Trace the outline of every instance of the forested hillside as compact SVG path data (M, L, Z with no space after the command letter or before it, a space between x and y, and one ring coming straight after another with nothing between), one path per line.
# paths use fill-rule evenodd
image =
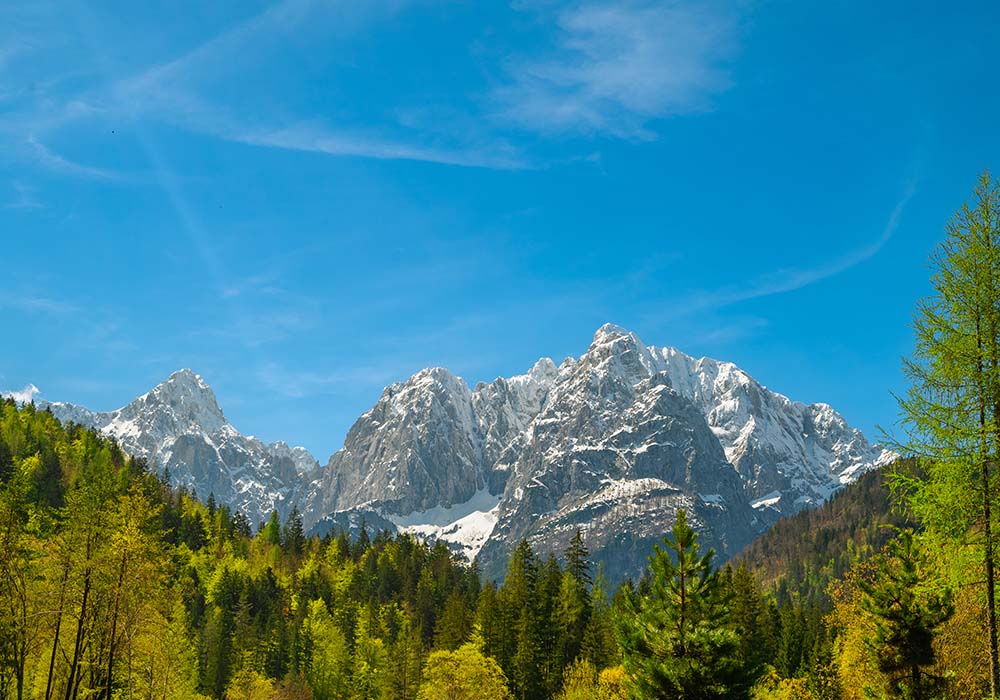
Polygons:
M767 532L734 558L734 565L745 564L765 587L773 592L781 603L799 600L814 602L826 610L829 606L828 586L840 578L855 564L875 555L895 536L899 528L912 526L913 522L893 505L888 486L888 474L898 469L914 469L912 459L864 475L856 482L847 486L818 508L804 511L779 521Z
M585 540L578 534L560 559L539 559L525 542L517 548L502 585L482 581L477 568L463 564L442 544L431 547L410 537L373 533L305 538L298 513L252 526L240 513L196 500L91 430L61 423L48 412L6 401L0 410L0 698L77 700L81 698L395 700L475 699L566 700L672 697L741 698L857 698L867 679L882 677L866 644L878 617L864 603L872 576L856 563L831 588L833 607L817 605L817 586L852 561L848 533L865 533L858 542L874 549L879 507L857 525L829 528L877 502L881 482L872 477L823 512L788 522L787 531L815 535L833 568L808 562L810 545L791 545L780 535L751 557L769 586L778 581L777 595L765 591L746 567L716 569L682 518L650 559L652 568L640 581L613 585L590 565ZM966 672L952 697L974 697L983 680L968 640L977 638L982 623L969 598L946 624L941 659ZM781 560L821 574L781 578ZM664 682L680 694L662 695Z

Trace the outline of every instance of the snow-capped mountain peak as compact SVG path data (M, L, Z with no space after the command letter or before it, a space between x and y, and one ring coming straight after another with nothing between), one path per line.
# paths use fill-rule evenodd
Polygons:
M311 492L306 518L313 523L335 510L343 514L361 508L418 532L449 540L469 556L480 551L486 572L500 574L506 552L525 536L540 550L558 551L578 525L591 533L588 546L617 571L634 570L642 561L622 561L616 547L635 552L638 539L659 537L679 507L687 507L722 554L733 553L780 516L820 502L844 484L888 458L826 405L806 406L769 390L733 363L689 356L674 348L646 346L637 335L612 323L598 328L586 353L558 365L544 357L524 374L480 384L470 391L463 381L441 369L425 370L388 389L376 407L362 416ZM475 541L463 523L426 522L431 513L476 514ZM485 523L496 523L484 537Z
M147 459L155 470L169 470L173 483L189 488L202 499L213 493L219 502L240 510L252 520L265 518L274 508L283 514L304 500L303 487L315 478L319 465L305 449L280 442L268 445L253 437L240 434L226 419L211 388L202 377L189 369L180 369L149 391L115 411L97 412L71 404L39 402L42 407L48 407L60 419L92 427L117 440L128 453Z
M116 412L110 431L117 436L153 433L160 439L167 439L192 432L201 433L214 433L228 424L212 390L201 377L189 369L182 369L170 375L168 379Z
M366 522L448 541L467 557L479 556L486 574L501 575L509 551L524 537L542 552L560 552L578 527L611 576L639 571L646 548L669 528L678 508L686 508L707 542L725 557L737 551L781 516L817 504L864 472L890 461L895 455L871 444L828 404L802 404L770 390L732 362L692 357L672 347L646 346L635 333L609 323L597 330L586 353L558 364L542 357L526 373L469 386L462 378L441 367L427 368L385 388L376 404L356 421L324 470L305 449L242 435L227 421L210 386L191 369L183 369L119 410L100 413L69 404L43 402L60 418L90 425L119 440L126 451L148 459L157 470L168 468L174 482L244 512L253 520L300 507L307 526L325 527Z

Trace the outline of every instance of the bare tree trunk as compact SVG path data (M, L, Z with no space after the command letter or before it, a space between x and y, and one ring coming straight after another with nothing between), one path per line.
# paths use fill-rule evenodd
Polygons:
M84 588L79 616L73 656L70 668L70 673L67 682L64 700L72 700L76 695L77 688L80 678L77 674L80 659L83 640L88 599L91 586L91 570L88 568L85 574L84 583Z
M984 536L987 607L987 621L990 651L990 669L991 697L995 700L1000 689L1000 663L998 663L998 640L995 598L994 547L992 539L990 493L989 486L990 462L984 462L982 477L984 483L983 490Z
M111 700L113 676L113 666L115 651L115 637L120 604L121 591L125 573L127 555L123 552L119 570L119 576L115 595L115 599L111 622L110 633L108 659L106 677L106 691L105 696L107 700Z
M993 244L990 213L987 209L983 243L989 253L986 257L986 268L988 296L984 305L988 320L987 337L988 354L987 363L989 371L986 378L982 408L991 403L993 426L987 426L985 409L980 411L980 426L983 433L983 444L986 450L982 463L984 534L984 559L986 578L987 620L990 655L990 673L991 697L995 700L1000 692L1000 654L998 650L998 639L995 596L995 570L991 507L991 477L995 469L995 460L1000 447L1000 371L1000 352L998 346L997 310L995 306L1000 295L995 274ZM977 344L982 359L983 337L977 320ZM984 364L980 359L980 371Z
M69 573L70 565L70 558L68 553L64 562L62 579L60 584L59 603L57 613L57 617L51 654L50 657L47 681L45 695L45 700L50 700L51 696L55 662L59 641L60 631L63 614L63 608L65 600L65 591Z

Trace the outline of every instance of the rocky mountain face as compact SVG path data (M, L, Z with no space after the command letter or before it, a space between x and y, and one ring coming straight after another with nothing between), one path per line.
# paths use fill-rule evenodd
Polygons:
M804 405L769 390L731 363L692 358L672 348L646 347L633 333L609 324L598 330L586 354L557 364L545 357L524 374L473 387L441 367L428 369L386 388L375 405L355 422L342 447L322 469L305 450L241 435L225 419L210 388L196 374L184 369L120 410L100 414L61 402L47 404L58 417L91 426L119 440L125 449L171 471L173 481L243 511L253 520L300 507L307 527L318 534L336 527L388 528L446 541L470 558L478 557L486 575L501 576L509 552L524 537L540 552L560 552L579 527L594 557L604 562L609 577L641 572L650 548L671 526L678 508L686 509L707 543L725 558L737 552L781 517L820 504L835 491L895 456L873 445L826 404Z
M706 539L724 557L736 553L780 517L823 502L836 490L892 457L869 442L828 406L799 404L765 388L731 363L692 358L672 348L647 347L634 334L610 324L599 329L587 353L558 366L544 358L526 374L470 388L444 369L425 370L387 389L373 409L360 418L311 490L305 511L308 525L330 514L366 511L386 517L400 529L447 540L479 560L487 575L502 575L507 553L524 537L540 552L560 551L578 527L586 534L587 545L612 576L641 570L650 544L670 528L678 508L687 508Z
M253 437L240 434L225 418L210 387L191 370L184 369L174 373L164 382L120 409L108 412L96 412L68 403L36 401L40 408L49 408L58 419L92 427L117 440L126 452L146 459L157 471L168 469L173 484L186 487L203 499L214 493L216 500L242 512L254 523L267 518L273 509L284 515L304 500L306 486L314 479L319 465L305 449L279 442L268 445Z

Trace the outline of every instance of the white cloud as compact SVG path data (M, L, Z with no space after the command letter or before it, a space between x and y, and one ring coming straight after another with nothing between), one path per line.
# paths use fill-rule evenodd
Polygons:
M915 191L915 185L911 182L906 186L903 196L895 205L879 237L870 244L851 251L826 263L811 267L784 269L759 276L743 287L726 287L709 292L699 293L677 303L675 317L709 309L717 309L743 301L794 291L843 272L874 257L889 242L896 230L902 213Z
M403 379L414 370L412 366L405 368L394 365L381 367L369 365L343 368L329 372L297 371L289 369L275 362L267 362L258 366L255 372L258 383L270 390L287 398L295 398L332 393L342 387L383 387L394 381Z
M511 83L496 90L492 96L504 121L542 132L601 132L621 137L649 137L648 122L657 118L709 109L712 96L727 89L731 83L724 63L735 47L733 20L703 5L697 6L678 3L592 3L564 9L556 18L560 35L555 49L544 57L510 62Z
M423 132L388 136L378 129L361 130L326 124L321 120L271 119L259 116L251 122L203 95L210 94L212 78L232 81L231 71L238 57L250 50L258 51L261 43L293 31L317 10L316 4L305 0L287 0L224 31L174 59L152 67L132 77L118 82L114 91L115 103L132 116L146 116L162 120L188 130L247 145L340 156L419 161L451 165L500 169L521 169L529 166L512 148L500 139L487 139L485 143L440 144ZM337 31L348 31L398 10L398 1L348 9L315 21L336 21Z
M33 384L30 383L20 390L8 390L0 391L0 396L13 398L17 403L29 403L42 392Z
M194 133L253 146L349 157L418 161L467 167L508 170L538 168L538 161L511 140L511 128L542 133L604 134L622 138L650 138L656 118L711 109L713 97L731 86L725 63L736 45L733 15L712 2L706 4L594 1L571 5L543 2L532 9L550 40L551 49L507 61L499 70L506 70L508 82L471 100L467 86L453 93L453 102L414 109L412 105L388 105L383 121L360 120L344 108L334 114L289 113L289 107L240 91L254 89L252 62L280 49L293 37L319 31L330 44L395 18L410 0L387 0L365 3L324 3L311 0L284 0L242 19L167 59L125 76L112 74L113 61L99 55L96 63L104 74L99 86L56 98L47 92L0 125L0 133L10 134L39 165L66 175L108 180L127 179L114 171L72 161L44 143L51 132L100 114L107 118L159 122ZM414 112L427 114L413 121L408 119ZM98 55L104 50L97 40L93 48Z
M52 170L70 175L88 178L110 180L119 178L117 174L108 170L71 161L54 152L41 142L33 135L29 135L27 141L37 161L42 165Z
M401 141L320 126L294 125L287 127L233 129L223 126L217 129L207 124L202 125L222 138L245 144L341 156L366 157L383 160L409 160L451 165L509 170L523 169L529 167L525 159L503 147L487 148L454 148L417 145Z

